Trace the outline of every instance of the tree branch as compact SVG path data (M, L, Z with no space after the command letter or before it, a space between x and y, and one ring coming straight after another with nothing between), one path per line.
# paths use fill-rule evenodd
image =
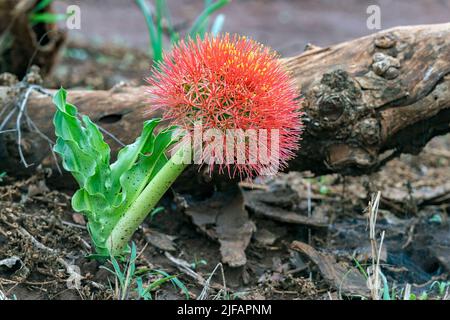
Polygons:
M301 149L296 158L290 162L289 170L309 170L317 174L336 172L350 175L368 173L377 169L390 159L402 153L418 153L432 137L450 132L450 23L445 24L399 27L325 48L314 47L298 56L281 60L292 74L301 89L299 95L304 96L305 128ZM87 91L79 90L69 91L68 100L79 108L80 112L87 115L125 143L132 142L141 130L143 120L153 116L158 116L158 112L149 113L147 89L143 87L132 87L122 86L106 91ZM52 120L54 109L49 98L35 91L28 100L28 113L43 133L53 138ZM15 134L11 132L0 135L0 170L8 170L11 174L20 173L17 149L13 147ZM53 162L45 142L35 135L24 133L22 138L28 162L49 165ZM205 175L194 168L187 171L181 185L191 186L195 183L199 191L212 189L210 183L221 184L223 180ZM10 88L0 86L0 102L10 101ZM108 138L114 151L120 146Z

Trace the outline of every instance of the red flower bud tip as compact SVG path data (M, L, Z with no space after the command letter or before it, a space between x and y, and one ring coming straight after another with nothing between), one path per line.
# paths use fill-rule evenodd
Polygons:
M255 130L259 137L257 151L251 149L248 135L244 140L245 146L240 153L248 160L244 161L215 161L221 171L227 170L230 176L238 175L252 176L262 174L274 163L267 163L277 160L280 168L285 167L289 159L293 158L298 147L302 128L301 115L301 102L299 98L299 91L273 51L250 39L236 35L231 37L228 34L216 37L207 36L203 39L181 41L170 53L166 54L163 61L148 80L150 85L151 103L153 107L163 108L165 119L190 133L194 133L194 123L200 123L204 132L210 128L225 134L232 129ZM224 155L231 148L223 139ZM238 150L232 158L238 160ZM266 138L260 133L266 130ZM260 154L263 147L267 153ZM257 152L256 158L250 159ZM279 148L271 148L277 144ZM219 156L216 149L214 155Z

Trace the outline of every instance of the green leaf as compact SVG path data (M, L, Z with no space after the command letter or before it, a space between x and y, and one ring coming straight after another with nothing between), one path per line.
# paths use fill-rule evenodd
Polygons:
M58 139L53 150L62 157L64 169L72 173L81 188L72 197L72 206L75 211L84 213L88 219L88 229L97 252L99 256L109 256L106 246L106 241L117 222L150 181L167 161L165 151L175 142L173 133L175 128L171 128L161 131L156 137L153 133L160 120L156 119L145 122L142 133L134 143L125 147L119 152L117 160L111 166L110 161L110 149L104 140L103 136L96 124L91 121L87 116L83 116L81 122L78 116L76 107L66 102L67 92L61 88L55 95L53 101L57 109L54 118L55 133Z
M195 21L189 33L190 37L194 39L199 35L203 38L207 26L209 21L209 17L217 11L226 5L230 3L230 0L219 0L211 4L209 0L205 2L206 7L203 11L198 17Z
M164 153L175 141L173 137L173 131L171 127L170 129L165 130L158 134L144 150L139 156L135 165L121 175L120 182L125 200L122 204L122 208L121 211L125 211L137 198L148 183L167 162L167 158Z
M155 270L155 274L156 273L160 274L166 277L166 279L169 279L170 277L170 280L175 287L178 287L185 295L187 300L188 299L190 298L189 292L185 285L175 276L173 277L171 276L166 272L162 270Z
M389 286L386 278L382 273L380 274L383 282L383 300L391 300L391 297L389 291Z
M31 15L29 19L32 24L44 23L48 24L52 24L57 23L57 22L66 20L70 15L66 14L56 14L48 12L43 12L45 13L35 13Z
M61 88L55 95L53 101L57 108L54 118L55 133L58 139L53 150L62 157L64 169L72 173L80 187L72 199L72 206L75 211L84 213L88 218L88 228L97 251L102 251L103 245L119 217L111 205L114 201L114 196L110 191L111 179L110 160L110 148L104 141L101 133L97 126L87 117L83 117L82 122L77 118L77 111L76 107L66 102L67 92Z
M53 1L54 0L41 0L34 8L32 11L33 13L38 12L44 9L50 5Z
M148 292L146 292L145 287L144 289L142 277L137 277L136 280L136 286L137 286L136 290L140 298L146 300L152 300L152 295Z
M165 208L161 206L159 207L158 207L152 210L149 216L150 216L150 221L151 221L155 218L157 214L164 211L165 209Z
M161 61L163 57L163 53L162 34L158 34L158 29L153 20L153 12L150 7L145 0L135 0L139 8L144 16L149 34L150 40L151 48L153 52L153 59L156 64Z
M170 40L172 44L176 44L179 40L179 35L175 30L172 22L172 18L169 9L167 5L167 1L165 0L157 0L157 8L159 5L160 9L156 11L158 12L156 13L161 12L161 16L157 19L161 20L164 18L166 23L167 31L169 32ZM163 33L161 29L161 36L162 34ZM162 39L161 42L162 44Z
M174 276L166 276L166 277L159 279L153 282L146 288L145 292L150 292L155 290L161 286L163 284L167 282L173 280L171 279L177 278Z
M88 117L83 117L83 124L77 117L77 110L75 106L66 103L66 91L62 89L55 94L54 103L57 108L54 119L55 133L58 138L55 148L55 152L59 153L62 157L63 161L63 167L72 173L81 187L86 188L91 193L97 193L102 194L105 190L105 183L109 176L109 167L110 151L109 147L103 140L102 135L97 126L90 121Z
M223 14L219 14L214 21L214 22L211 28L211 33L213 36L217 36L221 31L224 23L225 21L225 15Z
M148 121L144 122L144 127L140 137L138 137L134 143L130 145L124 147L119 153L116 162L111 165L111 174L113 182L112 186L113 190L117 190L120 186L120 180L119 180L122 175L133 167L138 159L140 154L148 153L152 152L152 148L154 140L152 133L155 128L159 123L161 119L156 119Z

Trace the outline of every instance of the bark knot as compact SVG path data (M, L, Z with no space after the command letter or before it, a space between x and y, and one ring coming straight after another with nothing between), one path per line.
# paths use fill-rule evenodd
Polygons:
M317 107L318 105L319 116L323 125L328 126L335 126L339 123L347 122L353 118L354 109L359 103L361 96L361 90L357 84L346 71L339 69L324 74L316 91Z
M373 56L372 68L377 75L385 78L389 80L398 77L399 74L400 62L397 58L390 56L380 52L376 52Z

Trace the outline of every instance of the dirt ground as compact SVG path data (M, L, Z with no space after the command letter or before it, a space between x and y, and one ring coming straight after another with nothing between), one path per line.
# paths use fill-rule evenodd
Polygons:
M269 180L255 181L256 189L242 184L238 193L218 195L215 199L193 200L187 195L173 192L160 204L164 209L146 222L133 238L141 254L136 263L137 270L161 270L178 278L187 288L189 298L272 299L323 299L358 298L370 296L365 277L371 256L367 207L372 195L381 190L381 199L376 228L377 237L385 232L381 255L381 265L392 295L398 299L410 283L412 292L418 297L426 291L429 299L442 299L445 295L436 288L436 281L443 283L450 280L450 169L450 135L434 138L419 155L405 155L388 163L381 171L368 176L348 177L333 175L310 178L307 173L291 172ZM70 209L71 190L55 190L48 177L59 173L38 170L34 176L21 181L7 176L0 180L0 292L13 299L117 299L115 277L98 262L87 257L91 250L84 218ZM107 18L101 8L107 1L72 1L81 4L86 19L81 32L73 35L60 63L45 84L49 87L107 89L122 81L142 83L150 64L145 49L147 44L145 27L137 10L121 1L109 0ZM300 52L308 41L323 46L366 34L364 13L367 5L364 1L349 0L346 6L338 5L333 1L243 1L236 1L223 12L227 15L225 31L247 33L288 55ZM251 227L253 234L247 247L240 242L245 263L238 267L225 266L223 277L219 269L212 273L227 254L223 252L224 243L219 230L230 222L215 221L215 226L203 221L202 213L228 204L236 199L240 212L245 206L245 223ZM381 7L390 5L384 16L383 28L401 24L435 23L448 20L449 1L378 1ZM170 1L176 22L181 24L191 20L194 12L198 12L199 1L181 0L182 5ZM152 294L155 299L187 299L186 293L169 283L154 288ZM71 287L72 269L83 276L77 286ZM150 284L162 276L147 272L144 280ZM331 16L323 16L323 10L334 10ZM126 46L103 42L119 42L125 40ZM136 293L131 291L130 298L136 298Z
M407 283L412 284L412 291L418 296L423 292L429 292L430 297L440 298L437 291L430 289L434 281L449 281L450 255L449 225L448 221L450 192L448 167L450 156L444 152L450 143L448 137L435 139L420 156L406 156L392 162L380 172L369 176L354 178L345 178L333 175L310 179L301 174L293 172L268 182L247 193L263 193L269 207L284 216L292 212L306 217L308 213L308 198L311 202L312 220L322 219L330 222L325 226L308 226L269 216L270 212L252 212L252 205L248 206L250 217L257 229L246 251L247 262L244 267L236 268L225 267L225 285L233 297L245 299L324 299L368 295L363 277L346 281L346 273L356 273L358 263L366 269L370 256L370 246L365 209L371 193L380 189L383 196L378 219L377 232L385 231L382 267L389 284L401 292ZM114 275L101 268L99 263L86 257L90 252L89 238L83 218L70 209L70 194L50 189L45 183L45 173L40 173L25 181L5 180L0 188L0 288L9 297L20 299L114 299ZM139 250L144 250L137 263L137 269L147 268L161 270L178 277L188 288L191 298L197 298L205 286L167 258L167 254L185 261L198 276L206 279L221 260L220 247L217 240L201 231L180 206L169 198L163 204L165 210L147 222L134 238ZM79 267L83 278L78 290L68 289L66 267L58 258ZM319 262L292 249L292 241L309 242L320 254L324 260ZM184 299L185 295L169 284L155 290L155 297L159 299ZM212 298L224 285L219 273L213 278L209 294ZM330 268L336 268L335 277L329 277L321 263L330 263ZM203 204L188 201L188 208L194 209ZM3 259L13 259L14 263L8 265ZM311 194L307 192L308 183L311 187ZM340 273L339 265L346 272Z

